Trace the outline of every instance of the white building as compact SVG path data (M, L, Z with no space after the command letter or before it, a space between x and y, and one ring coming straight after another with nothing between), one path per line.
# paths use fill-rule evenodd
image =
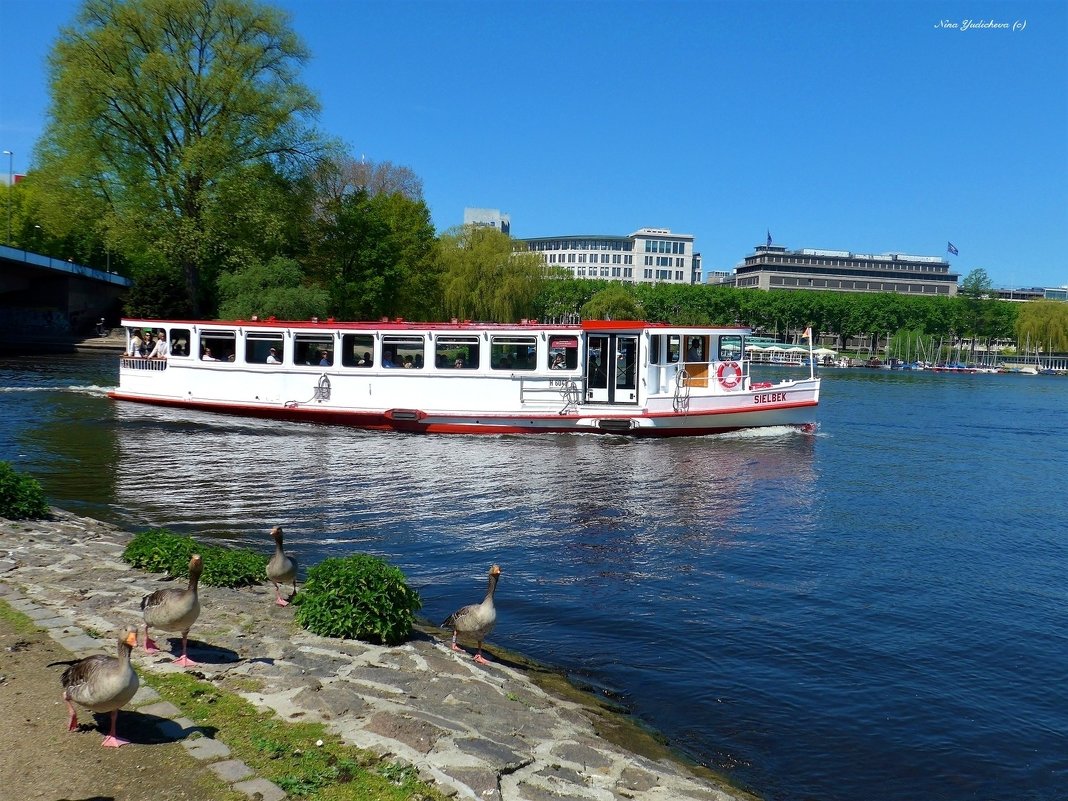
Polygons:
M561 268L568 271L575 278L617 280L633 283L653 283L691 284L700 282L700 256L694 253L694 238L692 234L675 234L670 229L656 228L643 228L629 235L576 235L528 238L515 240L526 244L529 251L540 254L547 266Z

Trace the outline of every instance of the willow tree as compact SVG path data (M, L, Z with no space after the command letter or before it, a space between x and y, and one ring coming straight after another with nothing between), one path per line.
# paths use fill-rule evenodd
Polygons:
M63 29L49 57L51 100L47 129L36 153L41 179L48 188L42 212L51 228L58 228L71 207L97 215L113 249L141 254L141 261L169 267L183 277L191 310L199 314L217 273L242 246L260 250L279 246L292 215L287 213L288 183L323 147L309 122L318 111L317 100L295 79L308 54L281 11L247 0L85 0L73 24ZM237 240L253 235L256 245Z
M1018 345L1022 348L1033 351L1040 350L1061 353L1068 351L1068 302L1041 300L1018 304L1018 314L1015 324L1015 331Z
M439 262L445 308L447 313L458 318L503 322L514 322L521 318L533 316L542 286L547 279L544 262L538 254L516 249L512 238L494 229L467 225L440 236L437 258Z

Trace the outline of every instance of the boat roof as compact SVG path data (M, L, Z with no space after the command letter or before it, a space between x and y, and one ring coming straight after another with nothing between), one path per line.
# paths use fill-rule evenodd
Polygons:
M715 331L747 333L751 330L745 326L675 325L634 320L588 320L575 324L558 324L544 323L537 320L522 320L517 323L501 323L453 320L448 322L415 322L399 318L374 321L339 321L332 318L304 320L280 320L273 318L242 320L203 320L136 318L122 319L123 326L151 328L182 326L203 328L224 326L229 327L276 329L280 328L313 330L394 331L513 331L520 330L543 331L632 331L636 329L653 329L666 332L679 331L691 332L702 331Z

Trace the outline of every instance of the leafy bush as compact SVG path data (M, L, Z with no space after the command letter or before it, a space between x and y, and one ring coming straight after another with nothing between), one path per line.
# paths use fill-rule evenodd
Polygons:
M407 586L404 574L397 568L376 557L363 553L343 558L329 558L309 569L303 588L293 601L298 607L295 617L300 625L316 634L332 637L351 638L392 645L402 642L410 635L415 614L423 606L418 593Z
M154 529L138 533L123 552L123 559L134 566L152 572L162 572L174 577L187 576L190 558L195 553L201 554L203 561L202 583L210 586L235 587L256 585L264 580L268 558L251 550L204 545L187 536L174 534L165 529Z
M0 516L11 520L44 519L50 516L49 507L45 500L43 491L39 483L34 478L18 473L8 462L0 462Z

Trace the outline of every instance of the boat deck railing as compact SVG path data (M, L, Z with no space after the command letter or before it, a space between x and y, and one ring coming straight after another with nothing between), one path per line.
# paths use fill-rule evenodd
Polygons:
M165 371L167 368L167 358L152 358L124 356L120 358L121 369L149 371Z

